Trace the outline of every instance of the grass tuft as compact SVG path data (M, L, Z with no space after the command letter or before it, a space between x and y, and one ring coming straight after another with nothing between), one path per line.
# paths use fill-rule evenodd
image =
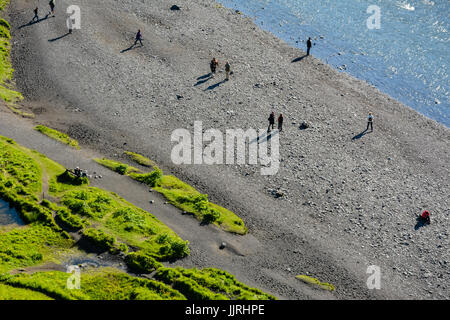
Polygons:
M70 146L76 149L80 149L78 145L78 141L69 137L68 135L60 132L54 129L52 129L42 125L35 126L35 130L49 137L62 143Z

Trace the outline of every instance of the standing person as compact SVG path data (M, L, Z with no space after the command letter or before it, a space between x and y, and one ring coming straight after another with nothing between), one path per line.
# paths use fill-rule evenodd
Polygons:
M311 55L310 54L310 50L312 46L312 44L311 37L309 37L307 41L307 56Z
M49 3L50 9L49 16L51 13L53 17L55 16L54 12L55 6L55 0L50 0Z
M142 39L142 37L141 30L139 29L136 35L134 46L136 45L138 41L140 42L141 46L143 46Z
M225 65L226 77L227 82L229 80L230 70L231 72L231 67L228 61L227 61Z
M273 130L274 129L275 117L275 116L274 112L272 112L269 117L268 119L269 123L269 126L267 131L270 132L271 130L271 126Z
M214 77L216 72L216 69L218 65L218 60L215 58L213 58L210 63L210 66L212 77Z
M278 129L281 133L282 129L283 121L284 120L282 114L280 114L278 118Z
M369 112L368 119L368 121L366 131L369 129L369 125L371 127L371 131L373 131L373 120L374 118L372 112Z
M72 34L73 26L72 18L70 17L68 17L67 20L67 25L69 34Z
M39 21L38 11L38 7L37 6L34 10L34 16L32 20L30 21L34 22L35 20L38 21Z

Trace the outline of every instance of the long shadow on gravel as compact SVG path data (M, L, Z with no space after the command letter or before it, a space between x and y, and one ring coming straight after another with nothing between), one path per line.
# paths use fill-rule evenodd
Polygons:
M367 129L363 131L353 137L352 140L357 140L363 137L363 136L371 132L371 131L369 132Z
M136 46L134 44L132 45L128 48L124 49L121 51L120 52L120 53L124 53L131 50Z
M41 18L35 21L31 20L30 22L19 27L18 26L18 30L19 30L25 27L31 26L35 24L37 24L43 21L48 19L48 15L43 18Z
M63 35L56 38L51 39L47 40L50 42L54 42L63 38L69 35L70 34L68 31L67 33Z
M210 86L206 89L204 91L212 90L226 82L228 81L225 79L215 84Z
M202 84L208 81L212 78L212 74L210 73L208 74L207 74L197 78L198 82L193 86L197 86Z

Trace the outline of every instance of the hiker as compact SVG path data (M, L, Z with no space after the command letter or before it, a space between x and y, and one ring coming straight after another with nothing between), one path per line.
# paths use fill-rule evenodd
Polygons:
M213 58L210 63L210 66L212 77L214 77L216 72L216 69L218 65L218 60L215 58Z
M429 211L425 210L424 210L421 215L420 217L423 222L427 224L430 224L430 215Z
M76 167L74 170L75 175L78 177L82 176L81 175L81 171L79 167Z
M371 127L371 131L373 131L373 117L374 119L372 112L369 112L368 119L368 121L366 131L369 129L369 125Z
M227 76L227 81L230 80L230 75L231 67L229 63L228 64L228 60L227 63L225 65L225 72Z
M54 11L55 7L55 3L54 0L50 0L49 3L50 9L49 16L51 13L53 17L55 16Z
M37 6L34 10L34 16L32 20L30 21L34 22L35 20L38 21L39 21L38 11L38 7Z
M283 121L283 117L281 113L278 118L278 129L281 133L282 129Z
M307 56L309 56L310 52L310 50L312 46L311 38L309 37L307 41Z
M269 117L268 119L269 123L269 126L267 132L270 132L271 130L271 126L273 130L274 129L275 117L275 116L274 112L272 112Z
M140 42L141 46L143 46L142 39L142 37L141 30L139 29L136 35L134 46L136 45L138 41Z

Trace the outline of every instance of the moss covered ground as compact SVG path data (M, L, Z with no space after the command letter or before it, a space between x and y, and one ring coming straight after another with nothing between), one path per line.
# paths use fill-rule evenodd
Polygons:
M233 212L209 201L207 195L201 193L191 186L172 175L164 175L162 171L153 163L152 165L153 169L151 172L143 173L138 169L118 161L102 158L104 159L94 159L100 164L119 174L126 175L149 186L154 190L164 195L168 202L187 213L192 214L199 220L206 223L212 223L228 232L239 234L247 234L247 229L242 219Z
M189 244L151 214L133 205L114 193L89 186L89 180L74 177L62 166L38 152L21 146L11 139L0 136L0 197L14 207L27 224L23 226L0 226L0 299L40 300L49 299L87 299L91 300L124 299L138 300L175 299L273 299L274 297L238 282L232 275L218 269L202 269L165 268L163 262L179 259L189 254ZM80 289L68 290L67 283L70 273L57 271L21 272L33 267L38 268L51 262L58 264L69 257L86 249L79 242L88 243L93 252L108 252L113 255L122 255L131 274L112 268L83 269ZM158 188L182 189L191 195L196 195L194 189L174 178L163 176L155 166L153 174L130 173L143 176L134 177L148 183L153 181ZM69 233L80 230L81 241L76 243ZM156 271L154 279L141 278L135 274L150 274ZM50 200L41 198L42 193L50 196Z
M42 125L35 126L35 130L49 137L62 143L70 146L76 149L79 149L78 141L69 137L68 135L60 132L54 129L52 129Z

